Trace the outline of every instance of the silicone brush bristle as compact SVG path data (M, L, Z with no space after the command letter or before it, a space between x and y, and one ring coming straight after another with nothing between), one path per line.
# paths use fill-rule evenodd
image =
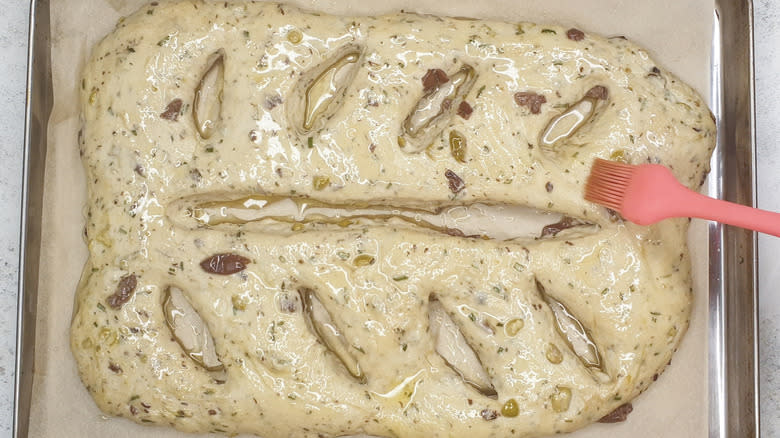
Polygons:
M585 199L620 212L623 202L625 192L631 181L634 173L635 166L597 158L594 162L585 187Z

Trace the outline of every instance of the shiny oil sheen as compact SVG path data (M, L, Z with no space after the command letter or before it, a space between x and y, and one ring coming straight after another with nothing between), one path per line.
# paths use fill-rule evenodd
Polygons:
M181 2L147 6L125 20L98 46L84 70L81 97L84 123L81 147L89 184L86 233L90 254L76 298L70 344L82 379L100 408L108 414L193 432L249 433L270 437L367 434L377 436L534 436L574 430L595 421L642 392L665 367L686 330L691 300L685 221L668 221L642 229L582 200L582 186L593 158L619 154L627 163L658 162L669 165L684 184L697 188L706 173L715 127L704 103L689 87L655 64L644 50L623 39L605 39L587 31L580 41L569 40L563 27L398 14L378 17L333 17L269 3ZM404 123L426 97L421 80L430 68L454 74L469 65L469 88L450 93L474 108L469 118L437 110L425 113L437 128L416 151L403 150ZM520 221L537 229L564 216L589 225L542 238L540 233L491 233L513 228L513 222L489 223L473 235L430 223L422 214L459 214L478 205L534 212ZM221 371L217 376L188 355L165 321L165 290L186 290L186 300L210 334ZM540 144L545 128L596 85L610 90L597 113L553 132L554 149ZM431 295L436 297L432 316L443 316L469 358L458 361L431 335ZM244 269L229 275L215 275L200 268L202 259L229 252L249 260ZM117 310L104 305L122 277L132 274L138 279L133 296ZM261 216L273 202L314 205L324 214ZM546 97L538 112L516 103L515 93L530 92ZM165 119L160 116L174 99L181 99L180 112ZM207 85L209 99L196 102L199 84ZM454 155L449 136L454 130L460 138Z

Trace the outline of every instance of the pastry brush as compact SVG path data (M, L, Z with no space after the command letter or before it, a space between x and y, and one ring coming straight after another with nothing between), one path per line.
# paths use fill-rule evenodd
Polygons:
M745 228L780 237L780 214L712 198L700 194L682 185L666 167L656 164L631 165L596 158L585 186L585 199L617 211L626 219L640 225L650 225L667 218L680 217L691 217L705 219Z

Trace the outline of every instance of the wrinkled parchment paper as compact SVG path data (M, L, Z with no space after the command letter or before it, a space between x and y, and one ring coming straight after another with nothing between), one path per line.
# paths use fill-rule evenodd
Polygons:
M52 34L52 60L55 104L48 127L49 140L46 164L43 229L37 314L36 354L29 437L88 437L135 438L140 436L153 438L194 437L168 428L140 426L128 420L105 417L97 408L79 379L69 345L69 331L75 290L88 253L83 238L85 190L85 176L78 152L77 133L79 126L78 87L81 70L96 42L111 31L119 17L129 14L146 2L142 0L51 0ZM498 19L506 21L531 21L576 27L608 36L624 35L648 49L657 61L693 86L705 97L709 96L709 70L713 16L713 0L659 0L648 2L624 0L285 0L298 6L338 14L373 15L401 10L447 15ZM674 363L646 392L633 402L634 411L623 424L595 424L569 436L573 438L620 437L706 437L708 428L707 357L707 238L704 223L694 221L689 238L694 264L695 301L690 329L673 359Z

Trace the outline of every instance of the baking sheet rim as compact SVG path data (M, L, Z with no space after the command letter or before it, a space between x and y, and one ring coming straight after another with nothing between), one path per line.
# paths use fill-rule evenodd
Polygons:
M26 246L31 231L40 233L40 217L30 217L31 204L37 200L31 198L29 194L42 188L33 185L37 180L42 182L45 154L31 155L33 120L36 115L33 100L46 88L51 89L51 75L46 76L46 87L36 86L41 53L48 57L51 53L50 46L39 48L38 40L50 43L50 22L45 28L37 22L39 8L49 7L49 0L30 0L30 13L25 122L25 138L23 154L23 166L18 297L13 426L12 434L16 438L26 437L29 418L29 405L21 407L21 399L30 399L32 379L22 380L23 372L32 373L34 365L34 352L26 359L31 350L35 348L35 337L31 343L25 342L25 329L35 331L35 321L25 320L25 309L36 308L37 291L29 291L27 277L37 277L39 263L29 253L39 254ZM724 296L712 292L718 290L723 291L726 277L734 273L726 270L713 273L713 265L726 266L722 259L727 256L723 248L725 227L711 223L707 230L710 241L710 270L708 274L710 282L709 317L716 322L708 327L708 357L710 364L709 376L710 402L710 436L715 437L727 436L727 408L723 404L728 402L728 396L740 390L726 386L728 376L724 365L727 352L723 347L730 340L722 338L729 335L723 326L725 322ZM747 60L749 72L749 114L744 114L751 128L748 152L751 163L750 200L755 206L755 156L753 116L754 109L753 100L752 1L748 0L744 3L749 13L744 18L749 22L740 27L749 33L750 49ZM733 102L723 101L722 60L731 58L724 55L724 44L713 44L710 91L713 98L714 113L719 125L719 135L722 125L726 122L722 105ZM754 418L754 430L757 435L759 415L757 408L758 393L757 386L757 334L754 327L753 342L754 361L748 366L754 370L752 381L739 383L752 386L752 400L746 401L756 407ZM713 38L722 40L723 21L722 4L738 0L716 0ZM720 183L724 177L721 148L722 137L713 159L714 165L709 178ZM757 296L755 259L741 265L751 279L753 296ZM721 258L720 263L712 264L713 244ZM747 245L755 252L755 235L751 241L740 242ZM716 315L711 314L713 309L717 310Z

